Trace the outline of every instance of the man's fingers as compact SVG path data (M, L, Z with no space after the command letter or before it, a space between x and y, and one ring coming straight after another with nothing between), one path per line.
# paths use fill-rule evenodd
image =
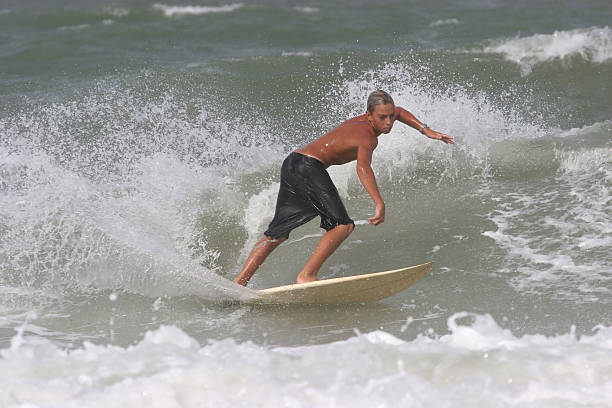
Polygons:
M451 136L445 134L441 134L440 136L440 140L447 144L454 144L454 142Z
M376 226L377 225L378 225L384 221L384 218L380 217L371 217L373 218L369 218L370 225L371 224Z

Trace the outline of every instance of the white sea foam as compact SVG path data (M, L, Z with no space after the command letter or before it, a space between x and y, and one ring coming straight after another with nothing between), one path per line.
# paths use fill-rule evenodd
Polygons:
M455 18L450 18L452 19L437 20L431 23L430 22L430 27L435 27L445 25L456 25L460 24L460 21L459 20Z
M612 134L612 120L608 120L606 121L598 122L578 128L574 128L564 131L559 134L560 137L570 137L577 136L588 135L592 133L605 133Z
M91 25L89 24L80 24L82 25L66 26L62 26L57 29L64 31L81 30L91 27Z
M608 27L592 27L565 31L556 31L552 34L538 34L527 37L518 37L511 39L506 39L485 47L484 51L490 53L499 53L504 55L507 60L518 63L523 74L529 74L534 66L539 63L557 60L567 61L570 57L579 56L589 61L596 63L606 62L612 58L612 30Z
M605 172L605 168L608 167L612 169L612 148L596 148L594 149L586 149L578 151L557 151L556 155L560 163L561 170L568 172L582 172L592 170L600 170ZM609 174L606 178L612 179Z
M219 13L229 13L244 7L244 4L240 3L231 4L220 6L172 6L161 4L152 5L154 9L162 11L165 16L170 17L190 15L201 15Z
M315 7L301 6L296 6L295 5L294 10L304 13L311 14L317 13L321 10L320 9Z
M609 219L612 202L609 198L612 169L610 162L610 148L577 149L573 148L544 156L536 155L533 160L540 165L543 158L554 163L548 164L551 172L556 170L554 162L559 163L559 170L552 184L520 183L507 192L487 217L496 227L483 233L505 251L506 255L502 272L507 273L511 284L520 291L582 302L609 302L612 261L609 252L612 234ZM383 69L360 81L356 80L347 83L348 98L357 102L365 100L369 91L391 78L406 85L397 90L390 88L397 105L407 107L417 116L438 130L447 131L457 138L458 144L451 147L421 138L410 128L398 125L379 145L373 165L378 179L385 177L391 181L413 178L421 182L426 178L438 183L450 180L465 179L466 171L480 172L486 177L496 172L492 165L491 146L500 145L503 160L509 160L511 170L515 171L525 165L525 159L504 146L531 139L545 139L547 130L527 123L517 114L508 114L483 97L456 92L451 97L439 92L428 92L421 89L418 79L397 64L390 64ZM595 131L597 139L607 132L606 123L577 131L583 137ZM468 168L464 167L460 154L467 154ZM490 196L489 185L478 195ZM352 173L346 176L358 183Z
M390 63L377 70L368 72L359 78L350 80L345 83L342 97L347 99L358 107L354 114L362 114L363 103L372 89L385 88L391 93L397 106L405 107L421 120L427 123L434 129L444 133L448 133L459 142L452 147L440 142L424 138L418 132L407 126L397 123L389 135L384 136L384 143L380 143L375 153L376 159L373 164L377 177L385 177L392 181L418 178L437 183L466 176L465 171L486 175L490 171L488 160L488 148L492 143L507 139L528 139L541 137L546 134L545 129L527 122L517 113L511 113L499 107L483 94L474 95L456 88L446 93L443 88L434 92L429 87L421 85L422 77L427 77L427 73L417 73L400 63ZM457 157L461 155L469 156L469 165Z
M434 337L422 336L407 342L381 330L356 336L347 340L323 345L287 348L273 348L226 339L201 345L177 327L165 326L146 333L142 341L126 348L85 343L82 348L67 351L40 337L23 335L23 326L8 348L0 351L0 383L7 392L0 393L0 406L123 407L208 407L231 406L301 407L318 406L391 407L403 406L422 407L457 406L536 406L540 407L609 406L612 389L612 327L598 327L591 334L578 337L571 331L567 334L551 337L532 335L518 337L497 325L490 316L458 313L448 319L449 334Z
M77 103L60 104L0 121L2 140L11 140L11 149L0 150L0 167L4 193L0 198L0 217L7 244L0 247L0 263L6 272L1 278L32 289L49 285L111 289L121 288L151 296L195 294L214 299L230 292L233 298L247 293L229 290L230 283L214 272L228 272L218 262L223 250L235 265L261 234L273 213L278 169L285 145L267 140L272 130L249 123L240 125L215 120L204 110L198 112L167 95L152 101L135 100L132 96L106 92ZM379 147L374 165L380 182L406 178L437 182L456 179L468 165L468 174L487 170L487 143L506 138L538 137L541 130L497 108L485 98L457 91L453 94L433 93L419 85L410 70L400 64L389 64L380 70L346 82L340 91L343 107L354 102L361 114L363 102L375 84L403 83L392 91L398 105L406 107L440 131L449 131L462 142L453 148L424 138L412 129L398 124ZM354 191L363 196L353 165L330 167L330 172L343 198L350 198ZM276 163L273 174L263 182L248 182L248 189L234 184L260 177L257 173L270 168L270 163ZM75 137L74 129L92 139L82 146ZM457 151L474 159L466 164L456 158ZM580 245L593 247L596 237Z
M202 296L218 296L225 292L231 298L240 295L230 283L191 260L177 244L184 241L185 221L169 203L182 207L182 214L188 214L184 193L193 190L194 177L180 177L180 164L172 160L169 166L174 172L162 171L164 166L161 157L142 162L144 178L139 181L139 196L121 196L120 190L103 184L96 185L81 177L57 167L40 155L33 157L10 155L2 157L6 173L17 175L17 168L26 169L31 174L26 180L37 188L29 189L16 201L13 194L3 197L3 212L10 215L6 223L8 243L2 247L4 277L32 287L74 286L104 288L120 287L148 295L183 294L195 289ZM19 259L29 259L29 263L21 264ZM160 193L161 201L153 198Z
M609 250L612 245L612 226L609 219L612 203L609 190L612 183L612 164L599 161L609 159L609 151L598 149L594 151L562 154L561 173L549 188L525 186L516 192L506 194L501 205L488 215L488 219L496 225L495 229L482 233L507 251L507 261L503 271L515 275L511 280L517 289L526 292L548 292L549 296L569 299L579 302L610 302L612 276L608 275L612 262ZM593 163L593 159L598 156L599 163Z
M117 7L113 8L108 8L104 9L104 11L114 17L121 18L128 16L131 12L129 8L120 8Z
M286 57L293 56L310 57L314 55L312 52L303 52L297 51L291 52L287 51L283 51L281 54L281 56Z
M209 211L217 219L243 210L242 195L236 190L227 188L228 177L215 166L195 165L191 150L194 145L206 144L209 148L198 153L197 160L224 160L224 155L234 155L244 147L257 163L269 162L263 157L271 152L261 145L250 147L231 142L226 121L210 135L202 124L215 122L200 116L195 122L166 114L169 104L151 105L143 109L128 103L132 110L123 111L132 117L125 126L115 128L111 112L115 103L122 104L121 98L112 102L92 98L79 106L59 105L40 111L35 115L0 122L1 136L13 141L11 147L0 147L1 189L0 201L3 243L0 247L1 282L8 287L32 288L67 295L66 289L123 289L151 296L196 294L213 300L253 296L251 291L237 286L215 273L218 268L215 264L219 252L209 234L198 225L199 220L208 218ZM87 126L77 122L92 111L101 121L101 139L83 151L67 130ZM153 119L156 129L166 128L159 133L142 132L136 129ZM134 144L146 140L146 154L135 154ZM61 164L55 160L56 154L62 157ZM247 171L256 171L258 166L254 166ZM55 144L55 137L64 141Z
M248 234L248 238L245 243L241 252L240 261L246 258L249 252L265 230L267 226L274 216L274 211L278 192L280 185L279 183L274 183L269 187L250 197L248 204L244 212L244 218L243 223L246 227Z

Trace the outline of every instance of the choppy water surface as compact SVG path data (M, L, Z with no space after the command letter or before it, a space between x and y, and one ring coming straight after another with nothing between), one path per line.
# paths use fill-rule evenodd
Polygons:
M611 249L612 119L612 7L606 2L449 2L428 4L396 2L117 2L104 6L94 2L0 2L0 406L277 406L281 407L338 406L610 406L612 391L612 262ZM434 260L432 272L414 288L379 303L347 306L277 307L229 305L223 300L248 298L253 293L230 282L273 215L280 165L285 155L351 116L364 112L367 94L378 87L390 91L396 102L433 127L456 137L454 147L432 141L399 123L381 139L372 163L387 207L387 222L376 228L361 224L319 272L323 278L385 270ZM257 273L249 286L255 289L291 283L321 236L317 222L298 228ZM352 218L360 221L372 215L374 206L355 175L354 164L329 168Z

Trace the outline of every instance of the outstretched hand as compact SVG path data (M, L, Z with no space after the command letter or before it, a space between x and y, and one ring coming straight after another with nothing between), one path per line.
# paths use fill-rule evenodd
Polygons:
M425 135L430 138L437 140L439 140L447 144L454 144L454 142L452 136L435 131L429 128L426 128L423 130Z

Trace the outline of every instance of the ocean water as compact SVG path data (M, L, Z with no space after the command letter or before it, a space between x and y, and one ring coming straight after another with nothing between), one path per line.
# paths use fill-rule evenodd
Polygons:
M460 407L612 407L612 4L608 1L272 1L82 1L0 0L0 407ZM322 279L385 270L434 260L432 272L413 288L378 303L335 306L250 306L230 301L250 298L256 289L292 283L322 234L315 221L295 230L243 289L231 282L273 215L280 165L286 154L354 115L363 114L368 93L381 88L432 128L455 136L453 147L428 139L400 123L380 139L372 164L387 207L387 222L377 227L361 224L319 271ZM373 203L358 181L353 164L329 168L352 218L363 221L373 214Z

